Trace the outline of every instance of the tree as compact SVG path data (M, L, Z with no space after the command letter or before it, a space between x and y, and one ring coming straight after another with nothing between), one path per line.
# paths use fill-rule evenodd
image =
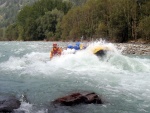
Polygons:
M63 15L68 12L68 11L72 6L70 2L62 2L62 0L41 0L37 2L31 6L26 6L22 9L18 15L17 24L18 22L19 29L20 27L19 34L20 38L24 39L25 40L41 40L45 39L49 40L50 37L55 37L56 31L57 31L57 39L59 37L61 37L58 34L60 34L60 32L60 27L56 24L61 21ZM59 31L59 33L58 32Z
M148 16L146 17L140 21L139 26L138 25L139 32L141 35L143 39L148 40L150 41L150 16Z
M1 27L0 29L0 40L3 40L4 32L4 31Z
M81 7L76 7L72 9L63 17L62 24L62 35L63 39L66 39L67 36L69 39L75 40L79 40L79 36L80 38L83 34L85 38L86 37L92 37L95 33L97 26L98 18L100 17L97 17L97 6L95 1L97 0L92 1L92 0L88 2L87 3L87 4ZM72 38L69 38L70 37Z
M5 34L6 39L10 41L15 40L18 38L18 29L16 24L13 24L9 26L6 30L6 36Z

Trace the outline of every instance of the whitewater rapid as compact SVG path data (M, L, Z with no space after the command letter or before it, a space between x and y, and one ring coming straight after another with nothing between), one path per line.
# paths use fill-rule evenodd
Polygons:
M43 106L44 103L49 102L58 97L74 91L86 90L93 91L103 96L110 104L100 107L92 105L89 108L84 106L80 108L73 108L73 111L78 112L79 109L84 108L79 112L96 113L102 111L105 113L119 113L124 112L133 113L150 112L150 56L142 56L124 55L120 52L123 50L119 50L111 43L107 43L103 41L96 41L98 42L87 43L88 47L84 50L76 52L76 54L70 54L70 50L61 56L60 57L56 57L51 60L49 59L52 42L1 42L0 55L0 76L1 84L0 93L12 93L18 95L22 95L25 91L31 103L22 102L20 109L24 109L25 113L32 113L34 107L34 112L43 113L48 113L47 109L42 108L35 111L34 105L38 106L40 103ZM91 52L91 48L98 45L104 45L111 49L104 58L100 58L95 55ZM71 42L67 43L59 42L59 46L66 47L70 43L75 44ZM69 107L62 112L73 113ZM9 84L13 86L6 88L6 84ZM55 113L59 113L60 111L55 110Z

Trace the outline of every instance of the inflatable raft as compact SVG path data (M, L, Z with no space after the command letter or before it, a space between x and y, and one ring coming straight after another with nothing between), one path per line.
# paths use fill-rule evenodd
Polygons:
M92 50L93 54L94 54L101 57L105 56L107 52L107 51L111 50L107 47L103 46L96 46L92 48Z

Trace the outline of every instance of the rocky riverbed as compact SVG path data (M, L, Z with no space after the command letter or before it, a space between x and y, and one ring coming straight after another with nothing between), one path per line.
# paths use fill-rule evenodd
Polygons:
M121 52L124 54L128 54L143 55L150 55L150 44L139 44L125 43L117 43L115 44L118 49L123 51Z

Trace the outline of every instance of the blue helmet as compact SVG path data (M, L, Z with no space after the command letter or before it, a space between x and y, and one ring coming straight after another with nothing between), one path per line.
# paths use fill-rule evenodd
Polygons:
M67 48L72 49L73 49L73 46L72 45L68 45Z
M75 46L74 47L75 50L79 50L81 48L77 45Z
M76 46L80 46L80 42L76 42Z

